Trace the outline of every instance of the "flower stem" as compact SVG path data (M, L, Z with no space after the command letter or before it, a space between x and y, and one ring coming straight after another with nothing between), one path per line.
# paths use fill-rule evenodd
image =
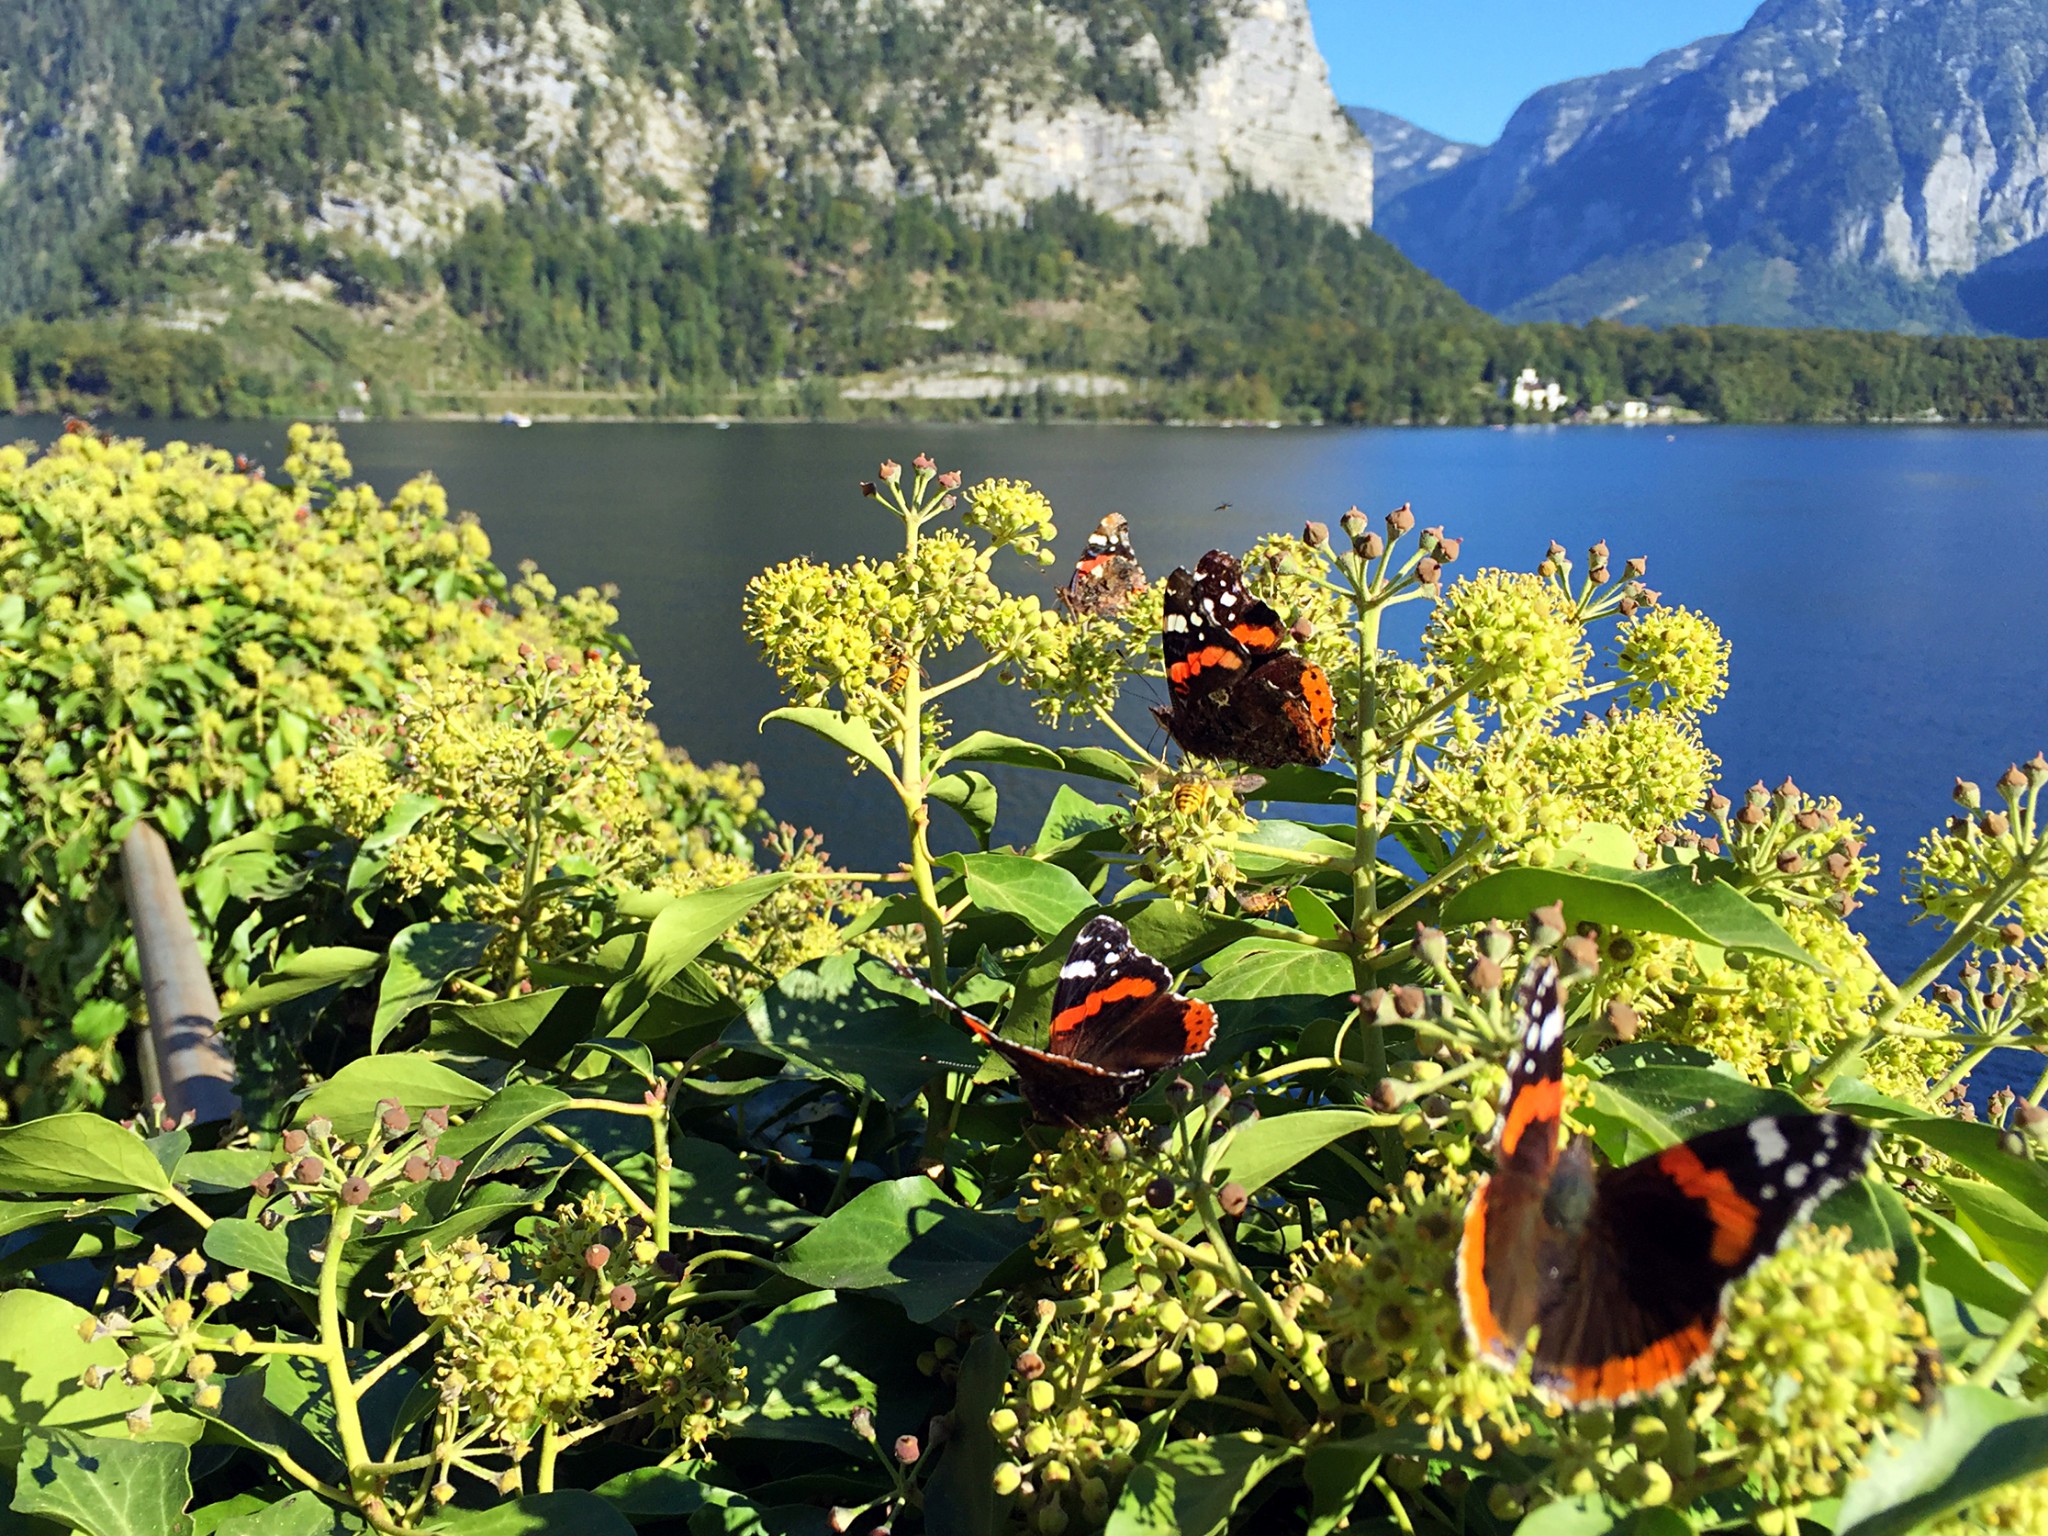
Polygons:
M1352 965L1354 989L1361 997L1374 987L1375 960L1384 919L1378 909L1380 817L1378 763L1381 744L1378 731L1379 692L1375 675L1382 611L1365 588L1354 593L1360 608L1357 633L1360 674L1357 733L1351 747L1356 780L1355 855L1352 878ZM1361 1055L1364 1074L1375 1082L1388 1073L1384 1034L1377 1024L1362 1021ZM1373 1134L1388 1178L1398 1177L1405 1163L1405 1149L1396 1130L1382 1129Z
M561 1448L561 1442L553 1424L543 1424L536 1470L535 1483L537 1494L553 1493L557 1462Z
M663 1099L650 1116L654 1177L652 1221L652 1240L660 1251L667 1252L671 1241L672 1161L669 1144L668 1100Z
M1816 1070L1807 1086L1817 1090L1824 1089L1841 1070L1859 1058L1877 1038L1894 1024L1908 1003L1925 991L1971 943L1976 928L2005 907L2034 874L2048 847L2048 838L2042 838L1986 896L1969 910L1940 948L1896 990L1887 1005L1873 1019L1868 1029L1844 1042Z
M372 1462L359 1413L360 1391L351 1376L346 1353L346 1333L340 1305L340 1279L344 1250L354 1228L355 1208L338 1203L331 1215L319 1276L317 1302L320 1357L325 1369L334 1406L335 1424L351 1493L359 1507L379 1494L367 1470Z
M2044 1276L2033 1292L2023 1310L2012 1320L1973 1374L1972 1381L1975 1386L1991 1387L2010 1360L2024 1345L2042 1320L2048 1317L2048 1276Z
M621 1175L593 1151L571 1135L552 1125L542 1123L534 1127L545 1137L566 1147L622 1197L638 1216L653 1226L657 1221L656 1212Z

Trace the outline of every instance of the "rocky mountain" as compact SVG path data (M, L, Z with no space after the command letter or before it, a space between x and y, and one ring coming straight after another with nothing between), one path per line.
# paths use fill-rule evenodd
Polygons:
M2035 0L1767 0L1741 31L1662 55L1644 67L1553 87L1526 101L1496 145L1379 200L1378 227L1416 261L1486 308L1516 319L1583 319L2042 332L2048 228L2048 7Z
M1346 114L1373 146L1374 195L1379 202L1397 198L1412 187L1442 175L1486 151L1482 146L1450 140L1397 116L1366 107L1345 107Z
M542 0L149 0L141 44L125 35L113 0L0 0L0 34L28 42L0 72L0 256L67 249L98 221L110 242L84 259L114 299L124 271L155 252L318 242L401 258L445 245L473 210L539 196L566 200L612 222L710 224L721 198L750 185L839 185L881 198L923 193L968 216L1011 215L1060 192L1183 243L1202 239L1209 207L1238 187L1267 191L1356 229L1372 218L1372 149L1336 106L1303 0ZM6 218L7 207L35 207L75 179L93 189L57 229ZM110 86L102 54L139 60ZM0 296L19 306L36 284Z
M255 8L255 0L152 0L140 6L124 0L9 0L0 6L0 312L70 277L68 258L75 240L118 209L131 177L178 92L232 46L240 20Z

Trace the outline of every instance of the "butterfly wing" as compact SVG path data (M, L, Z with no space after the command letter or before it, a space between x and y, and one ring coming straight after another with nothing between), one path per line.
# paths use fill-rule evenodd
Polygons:
M1146 581L1129 539L1127 519L1116 513L1106 515L1091 535L1067 585L1058 595L1072 613L1107 617L1121 611L1134 595L1144 590Z
M1070 950L1055 990L1053 1029L1045 1050L1008 1040L899 962L894 969L957 1017L976 1037L1011 1064L1021 1092L1034 1117L1046 1123L1073 1128L1093 1127L1113 1118L1135 1100L1159 1071L1203 1052L1213 1035L1216 1018L1207 1004L1174 994L1166 967L1136 948L1123 924L1101 915L1083 927Z
M1872 1149L1873 1136L1843 1115L1765 1117L1697 1137L1621 1169L1601 1172L1583 1239L1560 1265L1558 1280L1542 1311L1533 1375L1539 1388L1573 1407L1614 1406L1643 1396L1704 1366L1720 1341L1728 1287L1781 1245L1788 1232L1835 1189L1861 1176Z
M1155 712L1184 750L1200 756L1227 758L1256 768L1326 763L1334 747L1334 698L1324 671L1283 648L1286 635L1275 609L1246 592L1239 563L1221 550L1206 553L1192 575L1178 568L1167 581L1163 625L1171 710Z
M1046 1050L1054 1056L1081 1060L1112 1071L1154 1073L1203 1053L1213 1037L1216 1016L1207 1004L1175 994L1168 968L1136 947L1122 923L1106 915L1093 918L1077 936L1062 967L1054 994L1051 1030Z
M1457 1286L1468 1339L1476 1354L1502 1364L1517 1359L1543 1308L1549 1234L1543 1203L1558 1155L1558 1135L1562 1117L1563 1003L1557 966L1545 960L1526 977L1518 998L1519 1038L1508 1060L1508 1078L1494 1140L1495 1172L1481 1179L1468 1205L1458 1256Z

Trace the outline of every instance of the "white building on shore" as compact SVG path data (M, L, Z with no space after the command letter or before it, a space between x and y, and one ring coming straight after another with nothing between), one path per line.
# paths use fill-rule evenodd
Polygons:
M1525 367L1511 385L1504 386L1503 393L1516 409L1548 413L1556 413L1570 402L1557 380L1542 380L1533 367Z

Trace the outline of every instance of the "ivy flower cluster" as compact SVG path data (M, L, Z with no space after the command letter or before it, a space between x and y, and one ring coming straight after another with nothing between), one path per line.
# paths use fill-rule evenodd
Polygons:
M2009 766L1993 787L1999 806L1988 807L1977 785L1958 779L1955 794L1960 813L1921 841L1908 862L1907 880L1911 900L1921 909L1955 924L1972 923L1971 940L1983 949L2016 947L2026 936L2048 933L2048 828L2041 819L2042 790L2048 783L2048 758L2038 754L2024 765Z
M18 1107L31 1111L103 1100L122 1072L119 1033L135 1003L116 942L126 918L109 868L129 819L145 811L186 857L201 838L219 843L262 825L283 829L307 817L321 722L359 709L384 710L401 678L431 667L437 688L458 690L453 674L494 675L518 665L521 650L573 659L609 645L617 611L603 592L560 593L536 571L512 579L490 562L490 541L431 478L412 479L387 499L361 483L332 433L295 424L276 475L216 450L68 432L38 456L0 447L0 652L13 692L0 728L0 754L7 758L0 850L21 915L0 941L20 1001L0 1018L0 1055ZM639 752L665 816L712 829L733 817L707 802L728 787L665 760L656 743ZM245 985L250 955L228 941L208 956L220 984Z
M509 938L526 926L528 952L553 953L578 921L573 908L559 898L535 903L535 877L574 870L590 886L640 886L687 858L686 838L648 782L667 756L646 719L646 685L639 669L595 647L574 658L524 647L509 667L491 674L432 663L411 673L389 716L352 715L336 723L315 762L312 798L339 831L358 840L393 831L382 851L387 877L404 897L437 890L454 916L499 925ZM389 819L403 805L402 823Z
M1235 841L1252 836L1256 825L1243 809L1240 782L1186 770L1159 778L1134 799L1124 833L1126 846L1139 857L1139 872L1161 894L1190 904L1222 911L1242 880L1236 857Z
M920 460L906 496L900 466L887 463L869 491L906 522L912 534L899 557L834 566L799 558L771 568L749 582L743 608L744 627L791 697L803 706L837 706L850 718L875 726L900 722L913 655L928 663L974 640L985 652L991 669L1043 667L1060 622L1035 596L1008 595L991 574L996 554L1007 547L1045 564L1053 557L1043 544L1055 534L1050 504L1026 483L990 480L966 492L962 524L988 541L980 544L965 532L925 526L958 505L959 473L936 474L929 460Z
M120 1369L98 1365L88 1370L82 1384L96 1390L116 1382L148 1392L144 1402L126 1413L126 1426L135 1436L149 1432L155 1406L164 1400L164 1388L173 1384L194 1407L207 1412L220 1406L223 1393L217 1354L237 1351L242 1335L213 1320L225 1307L249 1294L253 1282L249 1272L239 1270L209 1279L207 1258L196 1250L180 1255L158 1245L140 1263L115 1269L114 1283L132 1297L133 1311L114 1309L80 1323L80 1338L88 1343L109 1337L122 1341L128 1359Z

